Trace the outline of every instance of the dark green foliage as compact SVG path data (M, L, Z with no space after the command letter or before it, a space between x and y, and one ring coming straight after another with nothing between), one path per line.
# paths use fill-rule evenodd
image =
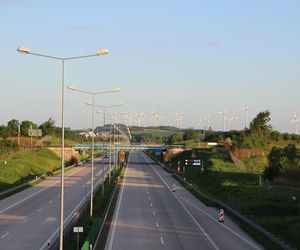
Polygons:
M19 125L20 124L18 120L14 119L13 119L9 121L7 125L7 127L10 131L10 136L14 136L18 135Z
M181 142L181 138L179 134L173 134L168 137L166 142L168 145L177 144Z
M55 131L55 121L51 118L49 118L49 119L40 125L39 127L42 131L42 133L44 136L47 135L53 135Z
M278 176L285 173L290 172L290 169L299 168L300 168L300 154L297 149L295 145L291 144L290 144L284 148L273 147L271 151L268 156L269 166L265 169L264 174L265 178L269 179L273 179L276 176Z
M198 138L197 132L195 130L191 129L187 129L184 133L183 136L183 140L197 140Z
M270 116L270 111L266 110L268 111L261 112L254 118L250 124L250 133L253 134L253 133L258 135L260 136L264 136L269 135L272 130L272 126L269 123L271 119Z
M4 139L9 137L10 135L10 131L6 126L2 125L0 127L0 137L4 138Z
M38 127L36 124L31 121L25 120L27 121L24 121L22 122L20 127L21 133L21 135L26 136L28 136L28 131L31 126L34 129Z
M229 137L230 138L231 138L235 147L244 148L252 148L263 147L266 145L267 139L275 138L275 140L279 140L280 138L280 133L276 131L272 132L272 128L269 124L270 120L270 113L267 109L267 111L261 112L254 118L250 124L250 128L243 131L231 131L225 134L225 138Z

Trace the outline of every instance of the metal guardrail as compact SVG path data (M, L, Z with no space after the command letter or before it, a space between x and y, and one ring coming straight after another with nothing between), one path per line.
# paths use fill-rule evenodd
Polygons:
M109 202L105 209L105 212L101 219L101 226L98 233L97 237L94 243L94 246L97 246L101 235L105 224L108 216L109 211L110 211L113 199L114 199L117 188L119 181L118 181L115 186L112 194L111 195Z
M64 239L70 233L71 233L73 228L80 219L84 213L86 209L89 204L91 191L89 190L87 194L85 195L81 201L73 210L65 220L64 223ZM56 229L56 230L50 237L42 246L39 250L44 250L49 249L47 245L47 243L49 240L51 244L50 248L51 250L55 250L59 248L59 228ZM106 174L103 179L101 179L95 184L94 189L93 196L95 197L96 194L102 185L108 177L108 174Z
M242 222L243 222L249 226L253 229L262 234L276 245L282 249L286 250L290 250L294 249L290 246L284 241L261 226L257 224L227 204L211 196L200 191L191 184L189 183L176 173L173 173L173 176L181 182L183 183L190 188L199 195L211 202L212 202L228 211L238 219ZM154 157L152 155L148 154L149 156L163 168L169 169L168 168L168 167L163 164Z

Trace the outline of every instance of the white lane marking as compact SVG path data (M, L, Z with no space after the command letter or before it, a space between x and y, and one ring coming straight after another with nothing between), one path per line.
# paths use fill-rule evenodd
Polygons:
M83 198L79 203L68 216L64 221L64 225L65 224L69 221L72 216L74 216L75 211L77 211L88 198L89 200L89 196L91 192L89 191ZM53 233L45 242L39 249L46 249L47 245L49 241L53 241L51 240L53 239L55 235L57 235L60 229L60 227L58 227ZM99 184L101 180L100 180L94 185L94 189L98 184L99 186Z
M8 232L2 236L1 239L2 239L8 235L10 233Z
M156 214L154 210L153 213L154 217Z
M229 231L237 237L239 238L251 246L256 249L261 249L259 248L251 242L229 227L224 224L219 222L220 221L216 219L206 212L189 201L182 197L183 196L178 195L179 198L183 200L187 203L194 207L194 208L198 210L217 223L221 226L228 230Z
M151 208L153 206L151 202L150 204Z
M149 195L148 199L151 200L151 197Z
M38 194L55 185L58 183L60 183L60 181L57 181L50 185L30 195L15 203L0 211L0 214L21 203L29 199ZM84 168L83 168L81 169L80 169L72 174L67 176L67 177L64 178L67 179L72 176L78 173L79 172L84 170Z
M24 223L28 221L30 219L28 218L25 219L21 222Z
M120 208L123 196L124 187L126 182L126 178L127 174L128 166L127 166L125 171L125 175L124 180L122 184L120 195L119 204L118 202L116 213L115 220L112 224L112 228L110 240L109 241L108 250L112 250L113 246L113 244L116 228L117 223L118 219L119 213ZM128 158L128 162L130 162L130 159L131 153Z
M52 204L53 200L51 200L47 203Z
M160 237L161 243L164 244L164 242L163 237Z
M159 225L158 222L156 222L156 226L158 229Z
M206 232L204 229L197 221L189 211L178 198L174 195L174 198L179 202L186 212L196 225L202 232L204 235L208 240L214 248L214 249L219 250L219 249L212 239L211 238ZM145 159L150 165L150 166L156 174L161 180L167 188L171 191L171 189L165 181L158 172L154 169L152 165L145 156L143 153L144 160Z
M37 211L37 213L41 212L42 210L42 208L39 208Z

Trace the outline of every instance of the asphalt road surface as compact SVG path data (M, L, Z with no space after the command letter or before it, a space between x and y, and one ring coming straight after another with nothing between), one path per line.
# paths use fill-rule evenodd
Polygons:
M211 208L207 207L187 191L166 172L151 159L142 152L132 152L129 158L129 162L119 195L110 230L105 248L107 250L148 250L170 249L174 250L181 249L207 249L211 250L226 249L231 250L236 249L240 250L245 249L262 249L262 247L257 243L236 224L225 215L225 223L219 223L219 211L215 208ZM174 182L176 186L175 192L170 191Z
M49 177L44 181L32 187L0 201L0 250L24 250L47 249L47 241L59 233L60 221L60 176ZM90 164L83 164L83 165L73 168L65 173L64 218L66 222L77 210L84 200L90 193L90 183L91 169ZM102 180L103 168L102 160L95 158L94 171L94 186ZM106 173L109 169L109 164L104 164ZM106 163L109 160L105 159Z

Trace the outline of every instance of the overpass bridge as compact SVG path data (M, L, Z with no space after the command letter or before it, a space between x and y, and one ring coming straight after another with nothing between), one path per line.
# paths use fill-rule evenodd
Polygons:
M95 144L94 146L94 150L103 150L101 149L108 150L124 150L128 151L139 150L139 151L146 150L163 150L169 148L169 146L167 145L145 145L147 144L141 145L137 144L123 145L114 145L116 146L111 145ZM90 150L92 149L92 145L88 144L82 144L80 145L75 145L74 148L76 151L85 150Z

